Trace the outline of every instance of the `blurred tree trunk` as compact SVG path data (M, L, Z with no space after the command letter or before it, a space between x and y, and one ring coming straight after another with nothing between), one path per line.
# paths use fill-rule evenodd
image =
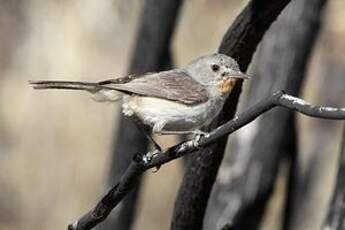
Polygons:
M0 25L1 31L0 38L1 36L0 49L0 83L2 81L5 75L4 74L7 70L10 64L13 59L12 55L14 54L16 49L22 42L25 36L26 21L25 20L25 1L21 0L5 1L7 0L0 0ZM0 157L7 146L8 138L7 131L5 127L2 122L3 105L0 108L0 144L2 153L0 153Z
M24 11L23 7L25 6L25 2L22 0L11 0L13 1L0 0L0 23L1 31L0 54L0 73L4 71L4 70L8 65L11 60L11 56L15 47L22 41L24 33L25 23ZM3 75L0 75L0 81Z
M343 130L342 142L340 150L339 163L339 167L337 177L337 181L335 186L331 203L330 202L328 213L324 223L323 229L328 230L340 230L344 229L345 217L345 205L344 207L345 199L345 124Z
M209 196L211 190L217 174L219 166L222 160L227 138L223 138L217 142L191 155L188 161L181 187L175 205L171 229L186 229L190 230L202 228L205 211ZM246 70L251 60L253 54L264 33L280 13L283 8L289 3L289 0L262 1L258 0L252 0L245 8L237 18L225 35L218 51L231 56L237 60L242 71ZM240 80L235 86L228 98L221 113L209 128L213 128L229 120L234 117L242 85Z
M142 73L150 71L159 71L171 68L171 63L172 59L170 51L170 46L179 10L183 0L146 0L139 24L139 30L137 35L136 42L129 70L129 73ZM115 138L113 150L113 157L110 169L108 187L112 186L114 182L119 180L121 176L127 168L132 159L133 154L140 152L147 152L149 142L130 120L121 115L119 121L119 126L115 134ZM140 189L140 185L125 198L117 209L115 209L98 229L119 229L123 230L130 229L133 223L138 196Z
M331 181L335 175L332 174L337 164L339 158L337 152L333 149L337 143L341 129L338 122L332 122L320 119L308 120L308 137L312 143L308 152L307 156L299 157L298 161L303 163L303 167L299 166L298 176L294 186L296 189L294 198L292 201L294 209L290 216L290 229L297 230L312 229L319 228L322 224L322 219L326 214L328 198L331 194ZM315 91L313 100L317 100L319 104L341 107L345 106L345 80L344 76L345 72L345 60L342 55L344 52L343 42L336 39L342 35L328 27L325 27L320 43L320 52L322 53L318 62L319 70L316 72L320 74L310 76L308 81L315 85L313 91ZM316 198L318 202L314 202ZM324 195L321 198L320 194Z
M294 114L284 109L276 109L265 114L258 120L246 127L241 139L232 142L229 149L231 153L227 157L218 177L210 199L205 222L205 229L219 228L227 224L227 229L258 229L268 201L272 193L280 163L286 153L290 158L291 162L295 162L297 149ZM307 62L319 30L321 12L326 0L301 0L292 1L266 35L260 48L249 92L249 98L247 104L249 106L277 90L284 90L291 95L299 95L305 73ZM295 177L295 171L291 171L290 175ZM290 213L291 207L287 207L287 213ZM289 187L291 194L294 187ZM295 165L291 165L291 168L297 169Z
M5 74L9 67L16 49L21 43L25 37L25 29L26 25L25 16L25 8L24 10L25 2L22 0L14 0L12 1L0 0L0 54L0 84L2 84L5 78ZM8 184L7 177L0 177L0 226L5 228L8 226L19 226L20 212L18 214L18 207L20 207L19 203L17 203L17 199L7 199L10 197L15 197L19 194L15 194L16 190L13 190ZM0 162L3 163L3 157L8 157L8 148L10 148L13 143L9 139L11 132L3 119L4 110L6 106L0 103ZM24 79L15 79L19 82Z

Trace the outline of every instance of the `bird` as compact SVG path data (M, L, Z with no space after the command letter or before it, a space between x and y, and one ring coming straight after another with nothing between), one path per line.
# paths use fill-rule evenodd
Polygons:
M141 74L133 74L123 77L96 82L74 81L60 81L50 80L28 81L36 89L55 89L78 90L86 91L92 94L93 99L100 102L114 102L122 99L122 113L126 116L132 118L135 123L140 129L144 131L145 136L151 140L156 148L160 150L160 147L153 139L150 133L161 135L183 135L187 134L200 135L206 135L202 128L210 124L220 112L226 99L231 92L235 85L236 81L250 78L249 76L241 71L238 63L231 57L224 54L214 53L196 58L184 67L158 72L149 72Z

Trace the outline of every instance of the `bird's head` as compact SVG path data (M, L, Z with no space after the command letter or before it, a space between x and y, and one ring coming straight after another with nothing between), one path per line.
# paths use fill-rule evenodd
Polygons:
M203 56L193 61L188 65L186 69L189 74L193 77L200 83L204 85L210 86L214 86L218 89L221 94L226 94L230 93L235 84L238 79L248 79L249 76L241 72L238 63L232 58L228 56L223 54L216 53L209 55Z

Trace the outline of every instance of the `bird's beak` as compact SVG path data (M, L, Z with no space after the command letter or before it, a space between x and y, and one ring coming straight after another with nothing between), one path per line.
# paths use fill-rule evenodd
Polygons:
M232 72L229 74L229 78L245 79L250 79L250 76L246 74L241 72L242 71L235 71L237 72Z

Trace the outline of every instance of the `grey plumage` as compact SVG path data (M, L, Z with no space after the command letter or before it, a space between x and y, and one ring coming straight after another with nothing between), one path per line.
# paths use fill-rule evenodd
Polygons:
M202 127L208 124L217 116L221 109L227 96L231 91L237 78L244 79L248 77L240 71L237 63L234 59L222 54L213 54L198 58L182 69L176 69L154 73L149 73L138 75L131 75L121 78L106 80L94 83L90 82L56 81L31 81L30 83L36 89L59 89L82 90L90 92L97 101L115 101L123 97L124 99L122 104L123 112L126 116L130 116L134 115L147 125L151 126L154 132L160 134L167 134L199 131L198 130ZM118 96L120 92L123 96Z

